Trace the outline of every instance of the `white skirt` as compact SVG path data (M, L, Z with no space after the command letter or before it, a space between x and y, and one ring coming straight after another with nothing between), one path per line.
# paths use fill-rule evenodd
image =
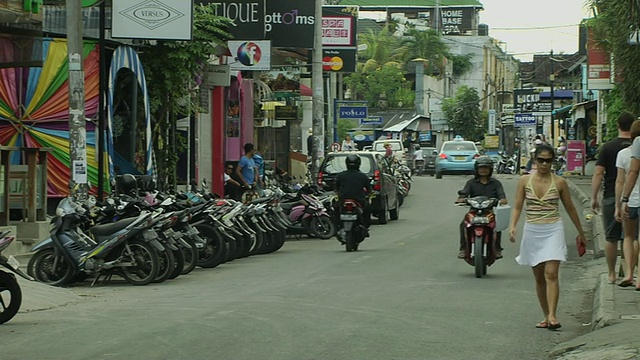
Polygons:
M533 267L543 262L553 260L566 261L567 249L564 233L564 229L562 220L557 222L548 224L538 224L525 222L519 255L515 259L518 264Z

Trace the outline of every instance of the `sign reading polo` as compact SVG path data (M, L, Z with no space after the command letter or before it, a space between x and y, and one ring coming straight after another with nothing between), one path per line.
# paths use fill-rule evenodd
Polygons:
M367 119L368 117L368 106L343 106L339 108L339 118L344 119L356 119L354 120Z
M112 38L134 38L176 40L192 40L192 0L113 0L112 9Z

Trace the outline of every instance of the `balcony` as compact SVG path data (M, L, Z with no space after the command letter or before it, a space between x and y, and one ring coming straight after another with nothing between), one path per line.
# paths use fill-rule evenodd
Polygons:
M25 10L24 0L0 0L0 23L41 23L43 18L42 15L42 11L36 13ZM41 4L38 6L41 8Z

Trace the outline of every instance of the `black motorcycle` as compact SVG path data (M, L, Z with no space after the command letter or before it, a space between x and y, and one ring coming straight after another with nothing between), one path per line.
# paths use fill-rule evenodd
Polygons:
M21 290L14 273L28 280L34 280L19 269L19 262L12 256L6 257L1 255L1 252L8 247L15 238L9 235L10 231L0 232L0 269L5 268L11 272L0 270L0 324L6 323L16 315L21 305L22 299L22 295Z

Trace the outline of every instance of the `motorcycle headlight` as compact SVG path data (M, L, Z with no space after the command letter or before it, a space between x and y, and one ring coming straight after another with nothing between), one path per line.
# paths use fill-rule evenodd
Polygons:
M467 200L469 205L474 208L479 208L481 206L480 202L477 201L472 199L469 199Z

